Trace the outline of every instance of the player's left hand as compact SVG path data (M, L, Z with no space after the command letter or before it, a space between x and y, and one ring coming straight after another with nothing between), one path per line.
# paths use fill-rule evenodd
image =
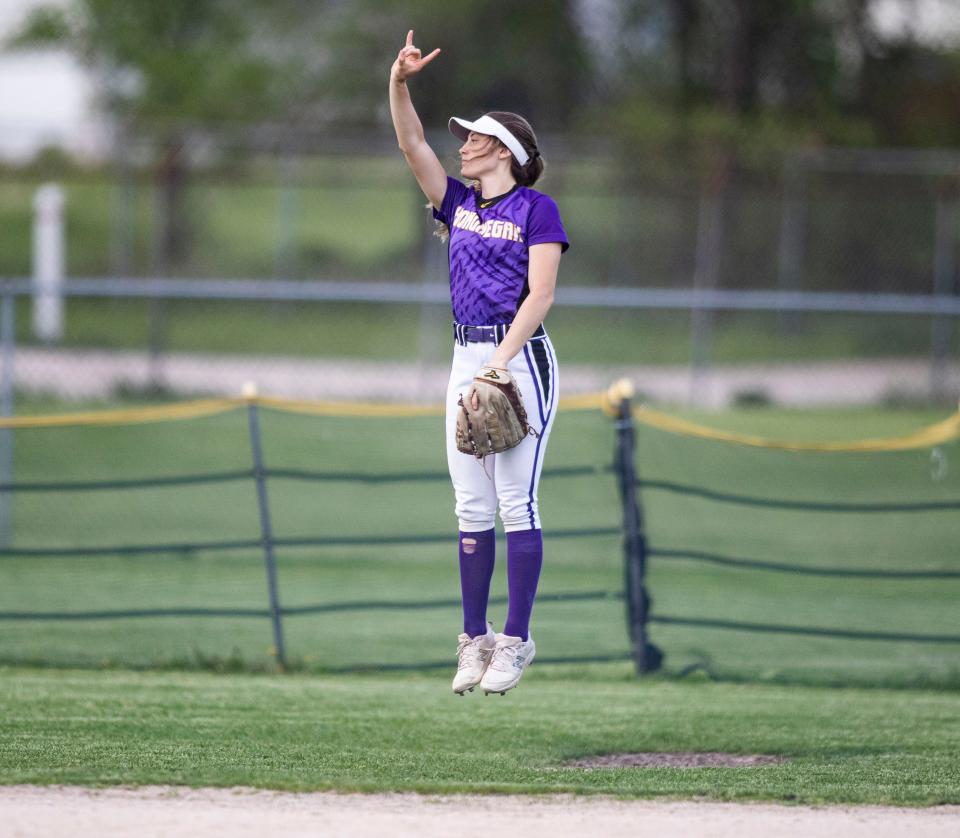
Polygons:
M480 378L488 371L492 369L508 373L508 379L509 377L507 367L495 363L491 363L481 368L477 373L475 378ZM476 390L476 387L472 387L470 393L470 399L471 405L474 411L479 410L479 401Z
M510 379L510 372L507 368L507 364L500 360L494 355L490 360L479 369L473 379L482 378L485 373L489 370L498 370L507 374L507 378ZM480 407L480 403L477 399L477 390L474 386L470 391L470 403L475 411Z

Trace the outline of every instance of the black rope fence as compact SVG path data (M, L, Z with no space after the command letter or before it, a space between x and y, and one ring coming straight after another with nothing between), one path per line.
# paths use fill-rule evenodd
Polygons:
M913 579L960 579L960 571L936 569L901 571L896 570L809 566L730 557L697 550L672 549L656 549L650 548L647 555L670 559L683 559L725 566L813 576L825 576L851 578L890 579L902 580Z
M577 591L539 594L538 602L624 601L626 608L631 652L618 655L541 659L545 662L576 663L632 659L638 674L657 670L664 654L648 640L647 624L873 641L904 641L933 644L960 644L960 635L857 630L827 627L796 626L651 613L645 577L648 558L706 563L738 570L884 580L959 579L960 571L940 568L896 570L814 566L730 556L693 549L651 547L647 541L639 490L671 492L716 502L763 508L831 513L940 512L960 509L960 500L907 503L828 503L730 493L664 480L644 480L637 478L634 460L634 422L629 398L622 399L616 423L617 441L614 464L578 465L544 470L544 477L555 479L616 475L620 491L623 517L621 525L551 530L550 539L564 539L621 536L623 540L625 584L621 591ZM360 600L282 607L277 590L273 549L437 544L450 541L450 533L425 533L400 536L338 535L286 538L273 535L266 487L268 480L354 483L364 485L448 481L446 471L377 473L265 467L262 459L255 401L248 404L253 466L247 469L118 480L39 482L11 482L0 484L0 493L81 492L167 488L254 480L257 484L261 526L259 536L244 539L77 547L6 547L0 550L0 560L13 557L52 558L189 554L205 551L263 550L270 590L269 608L220 608L178 607L73 611L0 611L0 621L84 621L148 618L271 618L277 662L285 664L282 619L308 615L379 610L411 610L460 607L460 599ZM338 667L338 671L414 669L448 666L448 661ZM503 597L490 599L493 605L507 602Z
M807 565L728 556L703 550L651 547L644 537L639 546L642 555L631 558L634 564L643 567L650 556L662 559L693 561L742 570L753 570L811 576L881 580L903 580L960 579L960 571L938 568L896 570ZM911 503L874 502L870 503L826 503L818 501L753 496L739 493L723 492L673 481L640 478L631 473L632 485L638 489L660 491L716 502L759 508L822 513L870 514L899 512L920 513L960 510L960 499ZM788 635L871 641L913 642L927 644L960 644L960 634L927 634L906 632L868 631L828 627L799 626L708 618L661 615L655 613L647 615L647 620L654 624ZM621 423L627 414L625 408L621 413ZM644 589L645 607L650 604Z
M157 554L179 554L206 551L218 551L262 548L263 543L261 539L194 542L178 542L138 545L118 545L99 547L46 548L13 547L0 550L0 558L10 557L62 558L75 557L84 558Z
M271 616L270 609L214 608L155 608L151 609L128 609L63 612L22 612L10 611L0 612L0 620L98 620L165 617L204 617L208 616L266 618ZM292 616L353 611L398 610L415 610L460 607L460 599L440 599L399 601L393 600L368 600L328 603L280 608L281 616ZM605 600L623 600L623 593L619 591L586 591L588 592L544 593L538 596L538 602L575 602ZM507 597L490 597L490 605L503 605L507 603Z
M253 479L255 472L251 469L224 472L154 477L125 480L39 482L22 482L0 483L0 492L14 493L23 492L81 492L111 490L178 487L179 486L223 483Z
M255 468L230 471L142 478L123 480L78 481L0 482L0 493L100 491L146 488L163 488L190 485L211 484L250 480L256 476ZM339 471L314 471L298 469L264 468L261 472L264 478L325 482L351 482L365 484L385 484L401 482L446 482L449 478L448 472L406 472L379 474ZM544 469L542 476L550 478L592 476L611 472L612 466L593 466L589 465Z
M256 549L263 548L264 539L191 542L176 542L153 544L55 548L12 547L0 549L0 557L86 557L91 558L118 555L173 554L213 551ZM269 543L281 547L379 546L444 543L450 541L450 533L397 536L340 536L289 538L272 538ZM551 531L551 538L577 538L616 535L622 531L617 527L598 527Z
M365 484L378 484L402 482L447 482L450 475L446 472L406 472L382 474L330 471L316 471L297 469L266 469L265 474L270 477L308 481L335 482L355 482ZM589 476L612 472L612 465L600 466L587 465L583 466L558 467L543 470L542 477L555 478Z
M367 535L319 535L291 539L273 535L266 486L268 480L284 480L379 485L403 483L448 482L447 471L410 471L372 474L358 471L269 468L263 463L256 403L248 404L248 420L253 458L253 468L213 472L155 476L133 479L13 482L0 483L0 493L83 492L120 491L220 484L242 481L256 481L261 527L259 538L158 543L49 547L8 546L0 549L0 560L16 557L37 558L89 558L115 556L181 556L194 553L263 550L271 591L270 608L217 608L195 607L126 608L67 611L0 611L0 621L92 621L146 618L234 618L271 619L274 627L274 649L279 664L285 664L282 619L298 616L376 610L412 610L459 607L459 599L428 599L403 601L367 600L281 607L276 589L276 571L272 549L410 545L447 543L452 539L448 532L385 536ZM622 591L575 591L539 595L539 602L623 601ZM610 465L580 465L545 469L543 475L550 479L588 477L610 473ZM560 529L551 532L551 539L604 537L617 536L623 531L617 526ZM490 604L506 604L506 597L494 597ZM412 669L432 664L412 664Z
M637 480L637 487L655 489L698 497L703 499L734 504L771 508L820 512L861 513L918 512L936 512L948 510L960 510L960 500L926 502L922 503L828 503L782 499L774 499L728 493L661 480Z
M693 618L662 616L650 616L650 621L662 624L692 626L754 632L772 633L879 641L906 641L922 643L945 644L960 643L960 635L937 635L849 630L844 629L778 625L774 624L732 621L703 618Z

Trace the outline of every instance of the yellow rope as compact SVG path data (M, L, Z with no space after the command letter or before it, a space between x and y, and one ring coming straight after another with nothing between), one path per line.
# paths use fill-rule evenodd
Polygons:
M371 417L413 417L442 415L443 407L438 405L384 404L349 402L304 401L271 397L252 396L248 398L210 399L151 407L18 417L0 419L0 428L32 428L78 426L105 426L193 419L222 414L251 403L282 412L350 418ZM899 451L930 447L957 439L960 435L960 412L932 425L901 436L838 442L809 442L780 440L715 429L638 405L634 412L638 422L670 433L750 446L794 451L857 452ZM609 393L598 393L560 399L562 410L604 410L611 414L612 408Z
M233 399L210 399L167 405L125 409L15 417L0 419L0 428L41 428L45 427L118 425L191 419L215 415L233 410L243 404L243 400Z
M560 398L559 410L600 410L603 406L603 395L598 393Z
M865 452L900 451L930 447L957 439L960 435L960 411L942 421L901 436L837 442L805 442L769 439L751 435L717 430L640 406L635 409L636 420L644 424L672 433L730 443L773 449L812 452Z
M281 411L315 415L347 417L410 417L443 415L446 410L442 405L385 404L339 401L304 401L284 399L272 397L256 397L252 400L259 405ZM600 409L602 397L598 394L586 395L560 399L559 406L561 410Z
M257 397L252 400L260 406L280 411L304 414L351 418L366 417L409 417L442 415L445 409L440 405L384 404L341 401L326 402L322 401L312 402L269 397Z

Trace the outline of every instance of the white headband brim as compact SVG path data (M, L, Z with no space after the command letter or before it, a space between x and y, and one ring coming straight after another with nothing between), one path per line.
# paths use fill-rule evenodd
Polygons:
M526 165L530 158L517 138L503 125L495 119L487 115L483 115L474 122L455 117L451 117L448 123L449 131L462 140L466 140L471 132L497 137L510 151L521 166Z

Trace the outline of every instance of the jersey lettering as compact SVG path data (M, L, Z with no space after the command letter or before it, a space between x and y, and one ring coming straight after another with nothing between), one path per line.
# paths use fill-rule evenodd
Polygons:
M452 226L461 229L478 234L483 238L495 238L518 242L523 242L522 230L519 226L508 221L498 220L489 220L482 223L477 213L458 205L455 213Z

